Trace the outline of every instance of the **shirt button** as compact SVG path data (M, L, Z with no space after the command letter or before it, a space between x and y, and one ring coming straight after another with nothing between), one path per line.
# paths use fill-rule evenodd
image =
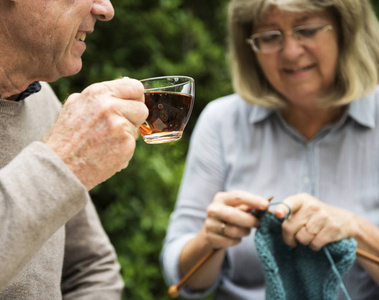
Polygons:
M310 180L309 177L305 177L304 176L303 181L305 184L309 184Z

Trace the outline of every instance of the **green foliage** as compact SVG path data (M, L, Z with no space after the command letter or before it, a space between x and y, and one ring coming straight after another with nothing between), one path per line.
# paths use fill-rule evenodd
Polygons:
M199 113L210 100L228 94L232 91L225 55L225 6L228 1L152 0L137 1L127 0L113 1L116 15L112 21L104 23L98 22L94 33L86 38L87 50L83 57L83 70L78 74L68 78L63 78L52 84L59 97L63 100L72 92L79 92L92 83L126 76L139 79L156 76L169 75L187 75L193 77L196 83L196 98L192 116L181 140L171 143L159 145L147 145L139 138L135 153L127 168L91 191L92 196L104 226L117 252L126 288L124 298L136 300L150 300L168 299L167 288L164 283L159 264L159 255L171 212L174 206L184 167L189 138Z
M371 0L371 3L375 11L377 16L379 16L379 1L377 0Z
M185 149L180 143L185 143L180 141L158 146L145 144L142 139L139 139L135 155L128 168L119 173L93 191L93 197L99 211L105 227L119 254L119 260L122 266L122 272L126 287L126 299L167 299L167 290L163 281L159 266L159 253L165 233L168 222L169 215L173 208L175 196L178 189L183 168L183 160Z

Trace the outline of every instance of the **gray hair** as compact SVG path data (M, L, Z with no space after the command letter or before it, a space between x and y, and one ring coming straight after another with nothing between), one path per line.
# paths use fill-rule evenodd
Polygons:
M250 36L255 24L259 23L272 6L284 11L302 12L306 11L313 12L328 10L335 15L339 28L339 59L336 72L335 87L326 99L322 99L320 104L327 106L339 106L344 105L364 96L373 91L375 87L379 82L379 23L368 0L231 0L228 13L229 46L230 64L234 88L245 100L255 104L273 108L279 108L284 107L286 103L270 84L263 73L259 65L255 54L245 40Z

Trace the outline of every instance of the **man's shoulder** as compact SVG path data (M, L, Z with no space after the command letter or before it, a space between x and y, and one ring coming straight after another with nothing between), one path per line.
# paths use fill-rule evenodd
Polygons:
M42 99L46 100L51 99L49 100L50 102L53 98L54 100L59 102L59 100L56 95L49 83L45 82L40 82L41 86L41 87L40 91L29 96L29 98Z
M25 99L26 103L30 106L38 108L39 111L43 111L46 110L50 112L57 111L61 109L62 105L55 93L51 87L47 82L39 82L41 83L41 87L40 91L31 95Z

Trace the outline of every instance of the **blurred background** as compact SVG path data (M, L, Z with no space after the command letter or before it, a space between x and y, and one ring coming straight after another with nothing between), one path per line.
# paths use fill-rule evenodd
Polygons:
M82 91L86 86L96 82L109 80L122 76L126 76L138 79L167 75L185 75L194 77L196 86L195 102L192 114L183 136L180 141L159 145L147 145L139 138L134 156L127 168L91 191L92 196L103 224L117 252L125 285L124 299L141 300L152 300L169 299L159 265L159 255L171 212L173 210L185 163L185 159L192 130L200 113L206 104L216 98L232 93L226 53L226 18L227 0L145 0L141 1L129 0L111 1L115 9L115 17L112 21L104 23L98 22L94 33L86 38L87 50L83 57L83 69L78 75L61 79L52 85L62 103L69 94ZM379 0L372 0L375 10L379 12Z

